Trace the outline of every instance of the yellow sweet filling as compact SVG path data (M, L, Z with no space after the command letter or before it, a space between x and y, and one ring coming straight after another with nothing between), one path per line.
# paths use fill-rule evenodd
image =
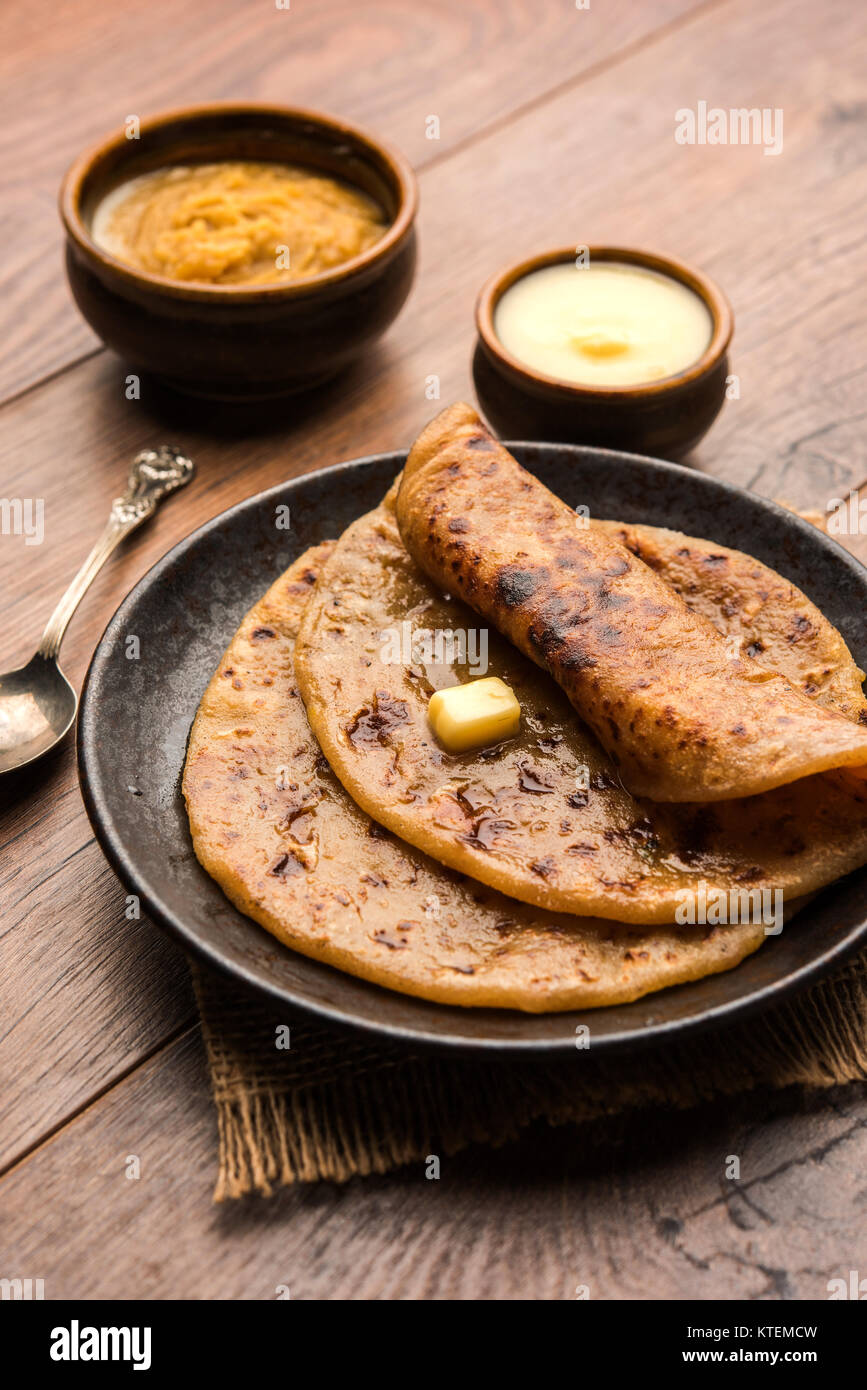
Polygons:
M382 209L362 191L314 171L274 163L224 162L157 169L115 189L98 208L93 225L94 238L103 248L132 267L180 281L213 284L263 284L306 279L356 257L380 239L387 227Z

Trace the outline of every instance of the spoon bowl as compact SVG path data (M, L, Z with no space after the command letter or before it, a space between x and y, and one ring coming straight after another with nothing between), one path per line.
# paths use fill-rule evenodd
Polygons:
M37 652L25 666L0 676L0 773L16 770L34 761L50 750L67 733L75 718L78 702L76 693L56 663Z
M52 614L37 652L26 665L0 676L0 776L21 769L49 752L67 733L76 716L78 696L58 665L57 657L68 622L96 574L120 542L147 519L166 495L189 482L195 468L190 460L175 450L164 446L158 449L141 451L132 464L124 496L114 499L107 526Z

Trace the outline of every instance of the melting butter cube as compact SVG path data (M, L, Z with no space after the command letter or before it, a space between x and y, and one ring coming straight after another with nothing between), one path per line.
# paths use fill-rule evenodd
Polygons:
M447 751L455 753L478 747L491 745L517 734L520 726L520 705L512 690L498 677L489 677L436 691L430 698L428 709L429 718L437 738Z

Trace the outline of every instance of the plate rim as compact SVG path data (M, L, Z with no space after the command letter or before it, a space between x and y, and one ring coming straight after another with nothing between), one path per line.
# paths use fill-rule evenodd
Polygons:
M261 976L246 964L227 960L213 944L192 933L181 919L143 884L131 855L116 829L96 773L96 726L100 715L90 686L104 659L113 629L123 625L124 616L162 574L226 521L310 481L375 467L394 459L400 468L409 450L399 449L364 455L303 473L239 500L202 523L160 555L123 597L106 624L90 658L82 686L76 723L76 754L79 785L89 821L102 852L123 886L136 890L150 918L189 954L255 995L282 1003L329 1026L457 1055L485 1053L548 1056L576 1051L575 1038L564 1028L561 1038L474 1038L444 1034L350 1014L340 1007L296 996L287 986ZM769 982L746 995L712 1005L695 1015L651 1022L639 1030L623 1030L592 1038L592 1053L618 1054L689 1037L743 1021L802 992L852 955L867 936L867 913L842 938L782 978ZM593 445L504 440L506 448L520 452L540 449L570 457L587 455L651 466L672 475L687 474L733 498L745 498L797 532L813 538L818 535L863 585L865 567L840 543L776 501L687 465ZM524 1013L439 1004L459 1014ZM574 1010L525 1016L567 1019L582 1011ZM433 1002L398 991L387 991L425 1006ZM374 989L387 989L358 977L351 977ZM659 990L640 998L646 1000L669 990ZM840 887L853 874L833 884ZM585 1010L591 1018L597 1010Z

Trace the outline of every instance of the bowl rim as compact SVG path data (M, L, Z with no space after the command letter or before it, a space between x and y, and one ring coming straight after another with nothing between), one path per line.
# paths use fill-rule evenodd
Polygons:
M306 298L367 270L392 254L411 232L418 209L418 184L410 162L398 149L366 129L340 117L312 109L264 102L215 101L168 109L140 121L140 136L184 122L231 115L290 118L326 129L367 148L386 166L393 178L399 200L397 213L382 237L365 251L334 267L303 280L255 285L188 282L134 268L99 246L90 233L80 212L82 190L95 165L113 150L127 147L128 142L122 129L90 145L68 167L59 190L59 212L68 238L89 260L128 284L175 298L222 304Z
M494 313L501 297L516 282L536 270L556 264L576 261L576 247L567 247L534 254L497 271L485 282L477 297L475 314L478 336L489 357L525 386L570 398L586 401L599 400L627 403L659 396L687 387L710 374L725 357L734 331L734 315L730 303L718 285L701 271L674 256L641 248L602 243L579 248L588 253L590 264L595 260L640 265L677 280L697 293L710 313L712 326L710 342L701 356L679 372L656 381L612 386L576 382L544 373L511 354L502 343L494 328Z

